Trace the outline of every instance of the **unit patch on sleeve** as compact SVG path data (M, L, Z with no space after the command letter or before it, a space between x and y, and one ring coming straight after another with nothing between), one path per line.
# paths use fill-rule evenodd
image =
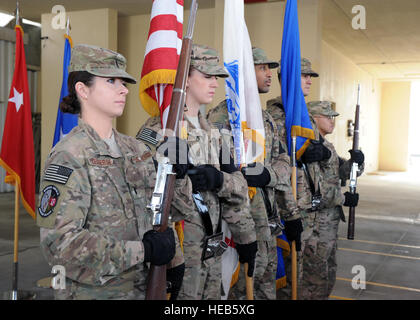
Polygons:
M66 184L69 178L73 171L74 170L60 165L52 164L47 168L45 172L44 179L45 180L62 184Z
M54 186L53 185L49 185L42 190L42 196L40 202L40 206L38 207L38 211L40 215L40 216L45 218L49 216L53 211L53 210L57 203L60 193L58 189Z

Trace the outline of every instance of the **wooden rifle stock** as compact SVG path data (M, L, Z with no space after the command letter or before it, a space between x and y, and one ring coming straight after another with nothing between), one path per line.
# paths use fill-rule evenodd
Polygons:
M187 34L183 39L181 52L177 69L173 91L164 136L178 136L179 128L179 123L183 117L186 94L186 84L189 70L192 46L192 37L197 9L197 0L193 0L191 6L189 22ZM167 300L166 291L167 287L166 278L166 265L161 266L151 265L147 281L146 296L146 300ZM175 175L171 174L166 177L165 193L162 205L162 211L161 224L153 226L155 230L162 232L167 229L170 210L174 192L175 180Z
M358 96L355 114L355 119L353 139L353 145L352 150L355 151L359 149L359 121L360 107L359 102L360 88L360 84L358 87ZM347 239L352 240L354 239L355 221L355 207L349 207L349 210ZM351 171L349 188L350 193L355 194L356 192L358 167L357 163L352 163L352 167Z

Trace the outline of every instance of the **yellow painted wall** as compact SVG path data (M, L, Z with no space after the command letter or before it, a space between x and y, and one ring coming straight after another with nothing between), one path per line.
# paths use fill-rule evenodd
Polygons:
M379 159L379 169L387 171L406 171L408 164L408 136L411 86L411 82L407 81L399 82L383 82L382 87L381 125L380 129Z
M245 6L245 17L252 44L263 48L271 59L279 60L281 55L281 43L282 39L284 10L285 2L254 3ZM128 59L127 71L139 78L142 66L149 25L150 14L125 17L119 17L118 24L118 51ZM321 37L320 24L320 7L319 0L299 1L301 46L302 56L312 59L314 70L319 70L320 62L320 41ZM223 23L224 1L214 1L213 5L198 10L193 39L194 43L205 44L217 49L221 57L223 56ZM127 104L124 114L117 120L117 127L120 132L130 135L135 135L140 127L148 118L148 114L142 109L138 95L139 84L129 86L130 92L127 100ZM273 69L273 76L271 93L261 95L262 106L265 107L266 101L279 95L280 89L277 77L277 70ZM216 105L224 99L224 80L219 79L219 87L217 91L213 103L206 107L208 109ZM320 81L314 77L312 92L308 99L318 99L320 92ZM189 15L189 8L185 8L184 13L184 32L186 31Z
M134 76L139 81L143 64L144 54L147 42L147 35L149 30L150 18L150 12L149 14L124 17L119 17L118 26L118 51L127 58L127 71ZM134 85L129 85L129 92L124 113L117 121L117 129L121 132L128 135L135 136L141 126L149 116L144 110L141 105L139 97L139 82ZM215 24L214 13L214 8L208 8L198 10L196 23L194 33L194 42L208 45L214 47ZM184 15L184 33L186 32L189 14L189 10L185 10ZM218 94L223 93L224 89L222 79L219 83L220 88Z
M347 137L347 120L354 120L355 114L355 108L357 101L357 86L360 82L361 87L360 102L360 134L359 145L365 155L365 172L373 171L378 169L379 135L380 122L381 88L381 83L372 76L360 68L349 59L340 53L323 41L322 47L320 81L320 94L321 100L330 100L336 102L336 110L341 114L336 119L336 127L334 133L327 136L327 139L333 143L339 155L347 159L349 156L348 150L352 148L353 137Z
M49 38L42 41L41 58L41 103L42 121L41 128L42 132L41 137L41 167L43 167L52 145L57 113L58 103L60 96L62 77L62 69L64 45L64 38L65 30L59 29L53 29L51 22L54 14L43 14L41 18L42 30L42 36ZM95 45L115 50L117 49L117 24L118 14L116 10L108 9L67 12L72 28L70 34L75 44L82 44L80 43Z
M346 137L347 129L347 120L354 118L357 82L362 84L361 107L361 138L360 145L366 154L366 172L378 169L380 107L381 91L380 83L373 77L358 67L350 60L322 41L321 25L322 17L319 0L299 1L299 12L301 47L302 56L309 58L313 63L313 68L320 73L320 78L313 78L312 93L306 100L329 99L337 102L337 110L342 114L337 120L336 130L329 139L335 144L339 154L344 157L348 157L347 149L350 149L352 140ZM150 20L150 13L127 17L117 16L116 10L103 9L68 13L72 22L72 37L76 43L88 43L110 48L123 54L127 59L127 71L139 80L140 76ZM61 69L64 38L64 30L52 30L51 25L52 14L42 15L43 36L49 36L48 40L43 40L42 59L42 111L43 115L42 134L42 162L43 164L51 146L61 82ZM285 2L270 2L245 5L245 17L252 44L263 48L271 59L280 59L284 11ZM222 57L224 1L215 1L205 8L199 9L194 34L194 42L208 45L217 49ZM138 95L139 84L129 86L129 93L124 114L117 121L116 126L120 132L134 136L148 117L147 113L142 109ZM260 96L263 108L267 100L279 95L280 89L277 78L277 70L274 70L271 92ZM224 99L224 81L220 79L214 103L206 107L211 108ZM187 7L184 12L184 32L187 27L189 12Z

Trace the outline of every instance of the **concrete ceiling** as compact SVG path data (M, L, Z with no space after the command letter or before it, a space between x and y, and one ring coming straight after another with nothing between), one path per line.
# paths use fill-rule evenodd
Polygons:
M333 47L348 57L360 67L380 79L407 79L420 78L420 0L321 0L323 12L323 39ZM351 11L354 5L363 5L366 10L366 29L354 30L352 26L352 19L357 15Z

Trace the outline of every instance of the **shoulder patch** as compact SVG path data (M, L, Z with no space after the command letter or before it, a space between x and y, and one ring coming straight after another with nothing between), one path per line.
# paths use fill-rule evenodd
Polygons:
M143 128L139 134L138 137L138 139L142 140L155 146L157 146L158 142L159 142L161 137L158 133L153 130L149 128Z
M51 164L46 170L43 179L49 181L58 183L62 184L66 184L69 178L73 171L74 170L64 166L53 164Z
M60 194L59 190L53 185L48 185L42 190L42 194L39 207L38 208L38 212L41 217L45 218L52 214L53 210L57 203L59 198Z

